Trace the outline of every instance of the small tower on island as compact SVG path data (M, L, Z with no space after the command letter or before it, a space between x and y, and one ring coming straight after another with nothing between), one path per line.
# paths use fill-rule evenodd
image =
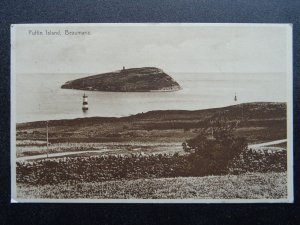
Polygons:
M235 92L234 102L235 101L236 103L237 100L237 96Z
M125 70L125 66L124 65L122 70Z
M85 95L85 92L83 96L83 101L82 110L84 111L88 110L88 97L89 96Z

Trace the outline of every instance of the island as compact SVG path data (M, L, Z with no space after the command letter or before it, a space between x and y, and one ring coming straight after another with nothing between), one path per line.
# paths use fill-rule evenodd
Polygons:
M95 75L68 81L60 87L66 89L72 89L85 90L96 91L119 92L139 92L162 91L177 91L181 89L180 85L170 76L160 69L155 67L131 68L127 69L126 70L124 66L123 69L117 71Z

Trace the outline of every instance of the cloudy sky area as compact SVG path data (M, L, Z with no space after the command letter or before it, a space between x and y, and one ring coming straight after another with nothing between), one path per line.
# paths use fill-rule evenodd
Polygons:
M123 65L127 68L133 67L154 66L169 72L214 72L263 73L286 72L288 66L287 57L287 36L288 26L245 26L237 25L233 26L219 25L181 25L131 25L123 26L117 25L111 26L107 25L101 26L94 25L86 26L82 25L72 26L38 25L16 27L14 47L15 51L15 72L20 73L99 73L112 71L120 69ZM63 34L65 29L72 31L90 31L92 35L80 36L50 36L44 35L38 36L28 35L29 30L39 30L44 32L45 29L55 31L60 30Z

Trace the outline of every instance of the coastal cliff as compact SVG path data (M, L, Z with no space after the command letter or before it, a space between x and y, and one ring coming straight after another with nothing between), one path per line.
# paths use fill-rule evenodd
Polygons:
M180 85L171 77L160 69L153 67L145 67L141 68L134 68L118 70L113 72L95 75L90 76L66 82L60 88L69 89L87 90L94 91L122 92L137 92L160 91L176 91L181 89Z

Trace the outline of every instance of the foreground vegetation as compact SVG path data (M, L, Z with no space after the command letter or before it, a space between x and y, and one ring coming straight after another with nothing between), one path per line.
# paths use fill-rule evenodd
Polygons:
M153 178L180 177L193 176L223 175L228 173L239 174L249 172L285 172L287 167L287 160L286 151L275 151L271 153L267 151L255 151L251 149L249 150L244 150L241 154L226 162L217 155L215 159L208 155L208 158L198 157L193 154L183 155L176 154L172 155L164 154L159 154L143 155L139 154L123 155L100 155L69 157L65 157L32 161L17 162L17 182L19 183L36 185L55 184L65 183L72 184L95 181L99 182L124 179L135 179L142 178L146 179ZM216 164L220 162L224 164Z
M100 182L82 182L75 184L42 185L38 186L21 184L17 185L18 198L22 199L31 198L56 199L76 199L80 198L97 199L189 199L258 199L282 199L287 197L287 173L247 173L239 175L210 176L202 177L186 177L170 178L148 179L125 180Z
M26 196L36 198L116 198L191 198L252 198L286 198L286 181L287 153L285 149L276 146L257 149L248 149L247 143L253 143L286 138L286 127L285 104L265 103L252 103L217 109L194 111L162 111L139 114L131 117L115 118L89 118L72 120L52 121L52 128L51 145L47 149L42 139L45 122L39 122L19 124L17 128L17 156L33 155L45 152L56 152L85 151L71 156L60 155L59 157L25 161L17 161L16 172L19 198ZM89 153L84 150L97 150L96 153ZM247 133L247 139L241 136Z

